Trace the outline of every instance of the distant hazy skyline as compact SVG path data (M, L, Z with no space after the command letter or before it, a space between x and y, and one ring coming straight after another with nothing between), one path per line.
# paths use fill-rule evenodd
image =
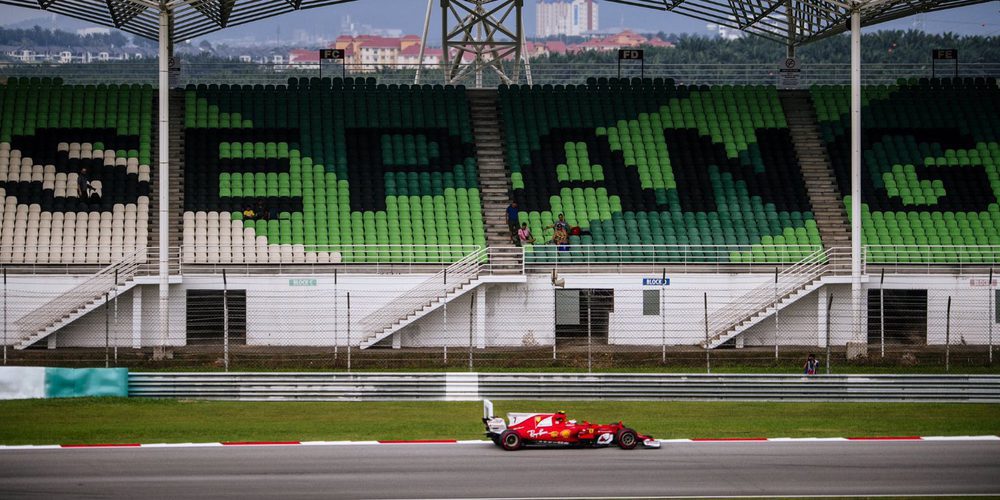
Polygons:
M356 25L368 25L381 29L398 29L405 33L421 34L426 4L424 0L359 0L353 2L286 14L278 17L220 31L201 37L210 41L251 39L292 44L299 33L332 38L341 32L341 20L349 15ZM905 29L918 28L930 33L952 32L964 35L1000 35L1000 0L939 12L922 14L878 25L870 29ZM642 31L676 33L709 34L707 23L680 15L600 0L600 29L604 31L626 28ZM12 24L50 15L44 11L1 5L0 10L0 24ZM535 0L526 0L523 13L526 34L533 37L535 29ZM439 2L435 0L429 36L431 43L439 43L441 30Z

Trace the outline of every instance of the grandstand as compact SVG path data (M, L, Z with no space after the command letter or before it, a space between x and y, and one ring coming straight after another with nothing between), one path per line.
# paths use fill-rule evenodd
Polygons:
M374 78L345 81L314 78L276 87L191 86L184 92L185 158L184 263L346 262L402 261L401 246L421 249L405 256L418 262L451 262L486 244L468 103L463 89L376 85ZM268 212L253 220L242 220L245 206Z
M147 245L148 233L153 91L151 87L127 86L87 86L63 85L58 79L11 79L0 90L3 105L0 126L0 178L5 196L0 262L7 264L66 263L111 264ZM76 177L83 167L88 169L91 183L101 197L97 204L79 196Z
M576 340L640 349L683 345L696 349L782 345L814 347L865 345L878 337L872 311L884 322L886 308L869 303L869 293L889 289L921 292L922 325L907 324L906 343L930 346L953 342L952 330L962 332L961 343L992 346L994 283L990 278L1000 250L999 89L995 77L907 80L863 87L860 212L852 214L850 91L845 85L815 85L807 90L765 85L683 82L667 74L638 78L588 78L573 84L507 82L492 88L467 89L463 83L381 84L378 77L289 77L284 83L246 85L201 81L157 89L150 85L73 83L70 79L9 76L0 86L0 192L4 196L0 258L5 274L5 345L26 348L122 347L165 351L233 342L264 349L343 346L385 348L466 346L471 349L545 347ZM538 241L535 245L512 246L503 216L512 200ZM561 213L571 228L568 244L556 244L550 227ZM80 198L75 187L84 166L98 197ZM853 217L861 218L861 249L850 249ZM110 334L108 302L115 300L115 335ZM221 301L222 289L237 295L239 307ZM938 314L947 298L948 320Z
M867 175L862 175L862 205L863 243L872 247L869 258L876 262L912 261L955 262L960 258L993 260L993 256L985 254L961 256L949 246L995 246L1000 244L1000 206L997 201L998 173L994 164L1000 130L997 113L1000 108L995 82L986 78L942 79L924 79L891 86L867 87L864 95L868 112L865 119L864 158ZM841 87L817 87L812 90L821 128L841 192L850 184L849 139L844 137L849 105L847 90ZM885 247L909 246L908 255L901 255ZM930 253L918 250L929 246L941 249Z
M535 235L547 235L544 227L564 212L569 223L590 233L571 237L567 261L615 259L616 245L645 246L634 258L640 261L670 261L672 252L661 256L657 249L680 245L741 247L748 250L708 256L709 260L777 262L796 261L821 247L820 237L776 89L742 87L686 88L663 78L615 82L592 80L585 86L502 87L500 91L514 198L528 215L529 226ZM529 261L561 258L560 253L536 249L528 254ZM578 254L571 248L607 248L595 255ZM776 254L771 247L787 245L795 250Z

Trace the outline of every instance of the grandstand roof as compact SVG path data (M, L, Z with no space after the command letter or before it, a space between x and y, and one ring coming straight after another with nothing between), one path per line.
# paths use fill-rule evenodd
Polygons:
M800 45L847 30L852 5L861 5L863 25L871 25L924 12L929 12L986 2L988 0L862 0L855 2L840 0L607 0L613 2L679 14L737 29L774 40ZM355 0L163 0L159 2L151 0L0 0L1 4L44 10L115 28L147 38L156 39L158 34L158 15L161 4L174 10L174 42L182 41L229 27L277 16L288 12L350 2Z
M856 1L840 0L607 0L612 2L671 12L714 23L792 45L801 45L849 30L852 7L857 6L861 7L862 26L872 25L921 13L930 12L986 2L988 0L860 0Z

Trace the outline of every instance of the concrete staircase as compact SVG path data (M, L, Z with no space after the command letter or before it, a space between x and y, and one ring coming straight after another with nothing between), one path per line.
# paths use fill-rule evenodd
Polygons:
M746 316L726 330L718 333L709 340L707 348L716 348L766 319L772 317L776 311L780 311L816 290L824 284L821 276L803 283L786 294ZM703 341L700 346L705 347L706 345Z
M470 104L470 110L476 147L479 176L480 192L482 197L487 245L491 247L512 246L505 216L505 211L510 202L511 187L509 174L505 168L503 132L498 109L498 96L495 89L468 89L467 93Z
M102 305L110 294L121 295L136 286L136 278L145 259L145 251L141 249L102 269L96 273L28 313L13 323L18 338L14 344L15 349L24 349L54 333Z
M515 247L481 249L465 257L398 296L393 300L360 319L361 335L360 347L365 350L388 338L400 330L426 316L454 300L483 285L493 283L526 283L526 277L523 272L523 253L521 248Z
M826 148L820 136L815 108L808 90L781 90L779 94L799 162L801 166L805 184L820 235L825 248L850 247L850 226L843 203L843 196L839 191Z
M709 314L708 321L708 338L699 344L704 348L713 349L736 337L750 328L817 290L825 284L837 282L846 283L850 278L851 265L850 248L840 247L817 251L799 262L781 271L774 281L770 280L741 295L734 297L724 306Z
M80 304L74 309L65 311L59 318L55 318L52 323L33 331L25 331L23 337L14 344L14 349L23 350L44 339L92 311L104 305L105 295L97 295L87 302ZM131 279L106 292L110 297L121 296L136 286L136 282Z
M184 95L182 90L171 90L169 102L169 120L170 124L169 153L169 168L170 220L177 222L183 220L183 186L184 164L184 135L185 131L183 114L184 110ZM150 200L149 247L152 252L157 252L159 243L159 173L158 138L154 145ZM180 248L183 228L181 223L175 223L170 227L168 245L171 251Z
M366 349L387 338L398 331L444 306L447 303L460 297L482 285L484 281L478 278L463 280L458 286L442 295L428 300L417 309L407 313L405 317L401 317L381 330L369 333L359 344L361 349Z

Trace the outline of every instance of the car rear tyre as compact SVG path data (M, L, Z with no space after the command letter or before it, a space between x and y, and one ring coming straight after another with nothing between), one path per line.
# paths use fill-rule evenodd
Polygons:
M523 443L519 435L515 431L507 430L500 435L500 444L503 449L509 451L514 451L520 449Z
M627 428L619 431L616 437L619 447L626 450L634 449L637 445L638 441L636 431Z

